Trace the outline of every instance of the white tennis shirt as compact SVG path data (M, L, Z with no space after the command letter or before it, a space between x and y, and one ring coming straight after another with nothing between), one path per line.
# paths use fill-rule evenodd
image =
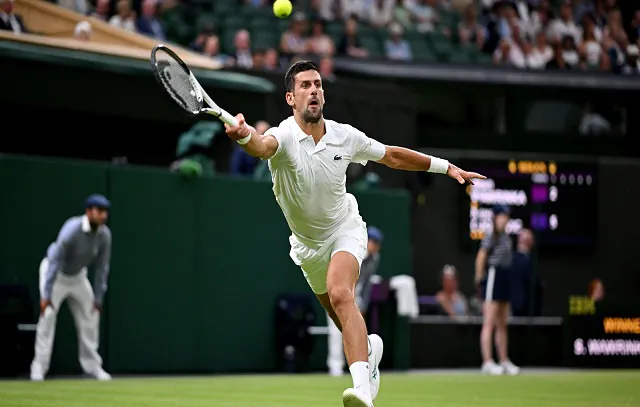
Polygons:
M283 212L291 231L300 242L315 249L319 248L333 233L337 231L350 214L346 190L346 171L349 164L355 162L364 165L370 160L377 161L385 156L385 145L368 137L362 132L349 125L325 119L326 133L317 144L310 135L305 134L291 116L280 123L278 127L271 128L264 134L274 136L278 142L277 152L269 159L269 167L272 175L274 196Z

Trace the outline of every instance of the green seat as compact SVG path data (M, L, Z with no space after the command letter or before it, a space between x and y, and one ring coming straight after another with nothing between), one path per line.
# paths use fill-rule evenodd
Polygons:
M370 57L382 57L384 54L383 46L376 35L368 35L359 37L363 47L368 51Z
M444 34L440 32L431 32L427 34L427 38L433 50L438 56L439 59L443 60L447 60L453 49L453 45L450 39Z
M270 48L274 48L278 49L280 40L280 34L278 33L267 31L260 32L251 32L252 40L252 47L256 50L265 50Z
M195 23L196 27L196 32L200 32L204 29L207 24L213 24L216 28L218 25L218 21L215 14L213 13L202 13L198 15L198 16Z
M426 39L422 38L411 38L408 42L410 44L413 56L415 61L432 62L436 62L438 59L436 54L434 53Z
M344 31L344 25L341 23L330 23L326 25L326 32L333 40L336 44L337 44L340 39L342 38Z
M449 55L449 62L454 63L461 63L459 64L469 63L473 61L474 59L466 52L463 50L457 49L452 51Z
M252 37L255 38L255 34L265 32L269 33L273 32L273 22L266 19L260 18L254 18L249 24L249 29L252 34Z

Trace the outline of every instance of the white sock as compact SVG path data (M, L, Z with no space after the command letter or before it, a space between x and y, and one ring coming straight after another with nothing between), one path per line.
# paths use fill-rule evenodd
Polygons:
M371 356L372 351L370 339L370 334L367 338L368 350L368 355Z
M358 391L362 394L367 396L370 398L371 396L369 384L369 366L368 362L359 361L353 363L349 368L350 372L352 376L354 389Z

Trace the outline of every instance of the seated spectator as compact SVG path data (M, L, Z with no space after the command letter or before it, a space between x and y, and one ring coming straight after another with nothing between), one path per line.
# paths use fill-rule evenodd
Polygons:
M271 48L266 50L264 57L263 70L268 71L272 71L280 69L280 61L278 52L275 48Z
M251 40L250 35L248 31L243 29L236 32L234 40L235 52L235 66L246 69L252 69L253 63L253 58L251 50Z
M567 35L563 37L561 42L562 46L562 52L563 58L567 64L573 67L578 65L580 61L579 53L578 53L575 41L573 35Z
M570 2L565 2L562 6L560 12L560 17L553 20L549 25L547 31L547 35L550 42L560 42L565 36L570 36L574 39L574 43L578 43L580 40L580 31L573 19L573 10Z
M319 72L322 78L327 81L331 82L336 79L334 74L333 67L333 61L331 57L326 56L321 58L318 66Z
M92 27L88 21L81 21L75 26L74 33L74 38L81 41L90 41L92 33Z
M390 38L385 41L385 53L387 58L391 60L406 61L410 61L413 59L411 47L407 41L402 37L403 33L402 27L397 23L392 23L389 28Z
M189 45L193 50L201 52L204 48L206 40L211 36L216 34L216 29L214 21L207 21L203 26L201 30L197 35L194 41Z
M536 36L535 43L532 48L531 52L528 56L528 66L533 69L544 69L549 61L553 58L553 49L548 45L546 36L544 32L539 32Z
M345 30L337 48L337 52L341 55L354 57L363 58L368 56L368 52L363 46L357 34L358 22L356 18L352 16L345 21Z
M485 38L487 37L485 28L478 23L476 8L474 4L470 4L466 9L463 17L458 26L458 37L461 44L474 44L479 49L483 49Z
M165 32L162 26L156 16L157 12L157 0L143 0L141 7L141 16L138 18L136 26L138 32L161 40L166 40Z
M417 30L422 33L434 31L437 23L439 22L440 18L436 8L437 7L436 0L416 0L414 4L409 7L413 21L415 22Z
M330 36L325 33L325 26L323 20L315 20L312 24L312 35L307 41L307 52L319 56L332 56L335 51L335 46L333 41Z
M554 55L552 59L546 64L545 70L571 70L571 65L567 64L563 56L563 49L561 44L557 44L554 48Z
M436 299L446 314L453 318L463 317L468 315L468 305L466 297L458 290L457 272L455 267L451 265L445 265L442 271L442 290L436 294Z
M228 55L220 53L220 43L219 38L215 35L209 35L204 42L203 55L207 56L224 66L233 66L235 62L233 58Z
M412 14L406 6L405 0L397 0L392 10L392 19L402 25L404 29L408 29L413 27Z
M261 71L264 70L265 51L260 49L255 51L252 53L253 63L252 69L257 71Z
M90 5L88 0L57 0L56 5L83 15L89 15Z
M349 16L355 16L359 19L363 17L365 10L365 3L368 3L368 1L362 0L339 0L341 5L339 5L341 12L341 16L343 19Z
M15 34L29 33L21 17L13 12L14 0L0 0L0 30L11 31Z
M113 26L133 32L137 31L136 30L136 13L132 10L131 5L129 0L119 0L116 6L117 14L111 17L109 24Z
M284 55L291 57L295 55L305 54L307 47L307 41L304 35L306 28L306 16L301 12L296 12L292 19L290 28L282 34L280 44L280 52Z
M640 65L638 64L639 50L637 45L628 45L626 51L626 61L621 70L623 74L628 75L640 75Z
M503 38L501 41L499 46L494 53L493 58L494 64L504 66L510 66L518 68L525 68L527 63L525 55L519 45L514 41L508 38Z
M370 25L376 28L381 28L385 27L392 21L393 15L393 10L395 2L394 0L374 0L372 4L366 9L364 14L363 19L367 21Z
M234 145L230 161L229 171L232 175L243 176L253 176L256 165L260 160L246 153L242 147L235 142ZM254 126L258 134L264 134L271 126L265 121L258 121Z
M97 0L96 5L94 11L90 15L90 16L103 21L108 22L111 11L111 7L110 0Z

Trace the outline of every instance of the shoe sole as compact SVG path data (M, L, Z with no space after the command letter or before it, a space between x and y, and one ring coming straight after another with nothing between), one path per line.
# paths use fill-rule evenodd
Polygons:
M359 398L353 393L348 392L344 392L346 393L343 393L343 406L346 407L370 407L368 404Z

